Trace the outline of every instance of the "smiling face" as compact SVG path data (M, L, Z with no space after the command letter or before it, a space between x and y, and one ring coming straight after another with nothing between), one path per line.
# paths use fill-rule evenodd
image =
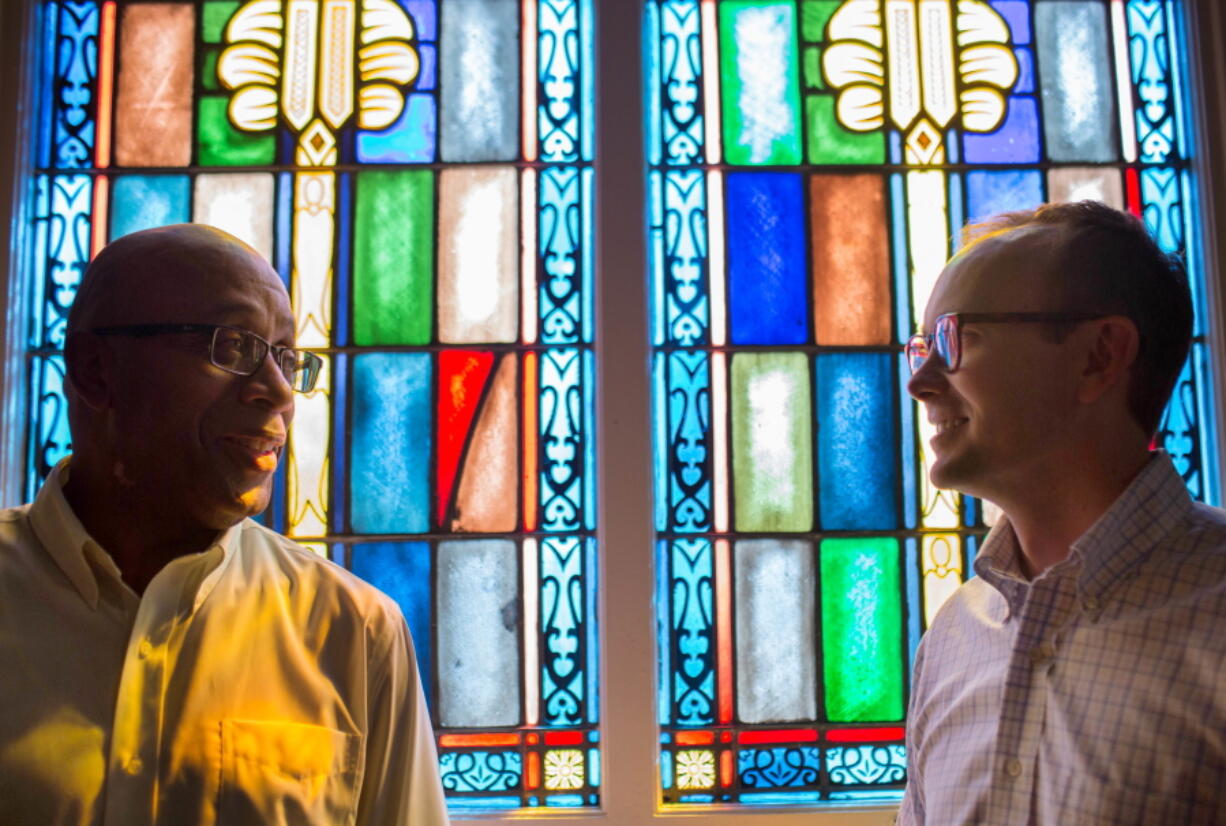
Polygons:
M1075 336L1057 344L1040 323L963 323L961 367L952 374L933 356L909 380L908 391L925 406L926 416L938 431L930 444L933 457L929 471L933 483L1001 503L1022 492L1066 461L1078 437L1075 432L1078 366L1071 350ZM1062 229L1035 225L979 242L950 262L936 283L925 312L924 329L930 331L937 316L945 313L1036 312L1062 310L1056 276Z
M106 434L118 481L151 498L187 524L218 531L266 508L275 471L293 414L293 392L283 375L268 356L252 376L239 376L216 367L209 360L209 335L190 333L136 338L121 336L108 337L113 365ZM222 324L250 330L276 345L293 345L294 323L286 291L276 273L256 253L223 233L200 227L167 228L159 246L127 263L110 291L123 300L105 302L90 326L171 323Z

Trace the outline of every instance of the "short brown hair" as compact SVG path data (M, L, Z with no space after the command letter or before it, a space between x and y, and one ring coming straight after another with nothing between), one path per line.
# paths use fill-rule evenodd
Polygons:
M1110 313L1127 316L1139 331L1139 350L1132 368L1128 398L1130 413L1149 436L1154 435L1189 352L1193 325L1193 308L1185 269L1179 258L1162 251L1139 218L1096 201L1044 204L1035 209L1003 213L963 230L963 247L1025 227L1039 225L1063 228L1067 233L1058 261L1063 307L1053 309Z

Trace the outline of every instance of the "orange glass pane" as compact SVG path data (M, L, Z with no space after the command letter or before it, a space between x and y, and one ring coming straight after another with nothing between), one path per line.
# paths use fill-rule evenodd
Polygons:
M709 745L714 743L715 737L714 732L710 731L679 731L674 736L675 742L679 745L693 746L696 745Z
M189 165L191 158L191 109L193 74L194 4L151 3L147 4L128 4L123 7L120 29L115 141L115 160L118 165L140 167L171 167Z
M444 734L439 737L439 745L445 747L498 746L514 746L520 743L520 735L516 733L481 733L479 734Z
M518 437L516 401L517 365L514 353L502 357L483 405L463 462L451 530L467 532L510 532L516 528L517 441Z
M890 324L889 247L883 177L873 174L856 175L814 175L810 181L810 211L815 339L819 345L863 345L888 344L891 339Z

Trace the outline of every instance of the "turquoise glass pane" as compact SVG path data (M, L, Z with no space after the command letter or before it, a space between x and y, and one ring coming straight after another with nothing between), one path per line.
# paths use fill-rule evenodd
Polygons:
M479 727L516 725L521 719L519 667L519 568L515 542L508 540L443 541L438 545L437 582L438 717L441 724L448 727Z
M898 526L897 504L899 479L899 463L895 448L897 417L895 357L882 353L839 353L818 355L815 367L819 509L819 523L824 530L891 530Z
M511 160L518 157L519 113L519 4L502 0L448 0L441 35L441 158L448 162Z
M431 411L432 361L428 353L366 353L354 357L351 417L350 481L353 530L358 533L420 533L429 529L429 473L431 462Z
M802 176L794 174L745 172L729 174L726 179L726 215L728 286L732 341L737 344L800 344L809 341L808 319L806 233Z
M378 588L397 602L407 622L428 705L433 708L433 694L434 682L431 678L434 649L432 629L433 625L432 596L433 589L431 551L428 543L423 542L389 543L358 543L351 547L350 570Z
M188 222L191 215L191 181L187 175L119 176L114 180L111 209L110 238L114 239L139 230L170 224Z
M735 542L734 578L736 590L736 665L737 717L748 724L815 720L817 714L816 647L817 631L815 609L816 584L813 548L808 541L763 539Z
M428 163L434 160L436 144L437 118L435 98L428 94L408 94L406 98L405 107L399 118L390 126L379 132L359 132L356 141L356 149L358 160L364 163Z
M1035 29L1047 152L1052 161L1112 161L1118 156L1118 133L1106 6L1099 2L1048 2L1035 5Z

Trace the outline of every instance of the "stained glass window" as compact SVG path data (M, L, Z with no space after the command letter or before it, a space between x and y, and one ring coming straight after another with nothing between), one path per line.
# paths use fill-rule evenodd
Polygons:
M595 806L601 789L598 681L592 255L593 141L593 13L590 0L240 0L43 0L36 5L39 31L33 221L25 254L34 292L28 325L29 411L27 495L71 448L64 409L62 348L67 310L88 259L110 239L150 225L198 220L241 236L271 261L286 281L298 321L298 343L325 357L318 389L301 398L267 522L381 587L401 604L412 631L438 736L443 781L454 810Z
M1187 254L1197 311L1194 346L1158 435L1196 498L1219 501L1205 331L1204 279L1195 230L1197 203L1190 172L1182 13L1176 4L1154 0L645 0L650 316L653 368L660 793L665 804L785 804L898 799L905 783L904 718L910 662L921 634L941 603L964 580L986 525L980 503L928 485L926 450L930 426L906 394L901 344L917 326L931 288L965 222L1047 201L1095 198L1142 216L1164 250Z

